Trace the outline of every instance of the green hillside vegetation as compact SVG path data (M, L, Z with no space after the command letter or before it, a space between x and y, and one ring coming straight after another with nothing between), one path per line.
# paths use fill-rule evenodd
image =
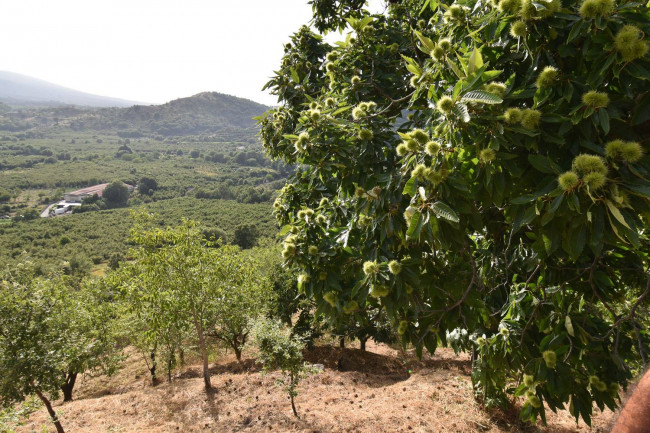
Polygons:
M68 106L64 107L31 108L25 107L0 115L0 131L27 131L44 128L63 127L75 131L87 131L91 130L100 132L115 131L122 137L165 136L180 136L229 132L234 132L255 127L254 117L260 115L269 108L249 100L213 92L205 92L186 98L182 98L160 105L136 105L126 108L85 108Z

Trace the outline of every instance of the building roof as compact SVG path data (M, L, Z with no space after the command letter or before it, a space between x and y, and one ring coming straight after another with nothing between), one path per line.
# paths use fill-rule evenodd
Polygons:
M79 196L86 195L92 195L96 194L101 197L104 190L109 184L107 183L92 186L84 188L74 191L66 193L66 195L75 195Z

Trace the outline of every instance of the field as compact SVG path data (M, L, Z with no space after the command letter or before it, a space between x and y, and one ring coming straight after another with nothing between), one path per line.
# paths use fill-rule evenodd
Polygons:
M123 370L115 377L84 378L77 391L77 400L67 404L57 403L55 407L68 431L85 433L98 432L238 432L242 431L327 432L551 432L558 433L581 432L606 432L613 416L611 412L595 415L591 429L582 423L577 425L567 412L550 414L548 427L525 425L519 422L516 412L485 411L474 400L471 388L469 358L465 355L457 356L449 349L439 349L433 357L425 356L420 362L411 352L405 353L387 346L370 343L366 353L354 348L339 349L322 343L306 355L309 362L324 364L324 370L303 380L296 402L300 418L293 417L287 396L274 383L279 376L278 371L263 375L249 352L240 366L231 354L220 353L212 365L214 392L206 395L198 365L189 365L176 372L173 382L151 387L142 358L132 351ZM46 412L40 408L16 432L54 431L49 425ZM336 368L340 358L341 370Z

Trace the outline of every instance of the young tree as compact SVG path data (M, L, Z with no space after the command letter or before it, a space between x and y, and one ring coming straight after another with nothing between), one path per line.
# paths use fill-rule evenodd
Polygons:
M176 338L170 327L177 327L179 332L185 327L192 329L195 341L200 350L203 366L203 375L206 391L211 388L210 375L208 364L208 336L213 330L238 344L243 335L234 335L243 328L234 325L231 334L221 327L227 320L238 316L236 310L244 301L238 303L236 293L248 284L255 284L251 273L239 257L239 248L228 245L213 249L211 241L206 241L196 223L185 219L178 227L158 228L151 224L153 218L145 214L138 214L131 232L131 240L140 247L130 252L134 260L130 266L123 266L125 278L122 282L125 294L137 314L146 318L145 322L150 324L153 341L158 341L161 332L171 338ZM234 309L229 312L221 309L221 300Z
M279 379L278 383L284 387L290 397L292 410L295 416L298 417L294 399L298 394L297 387L301 379L312 370L303 362L303 352L305 344L300 338L292 333L290 328L283 327L280 322L264 318L259 318L253 327L252 334L252 342L258 351L258 361L262 364L265 371L278 369L282 371L283 378Z
M4 406L21 402L30 395L36 394L44 404L58 432L64 431L51 403L52 399L57 397L62 389L67 399L71 399L73 386L77 375L86 371L116 366L111 357L112 345L107 343L107 322L94 321L95 316L92 310L99 307L86 303L85 294L77 294L67 286L64 278L60 276L36 277L32 266L28 261L18 265L13 273L4 275L0 283L0 401Z
M530 421L545 414L545 403L553 410L568 406L571 413L589 423L594 402L600 407L616 407L618 387L627 383L635 366L645 362L649 344L645 314L650 300L649 254L650 160L647 155L650 99L647 88L649 9L639 3L619 5L611 0L493 0L462 0L454 4L432 0L391 1L384 14L370 16L359 1L313 1L315 26L323 32L348 24L353 30L346 40L332 47L305 27L292 37L277 75L267 85L282 103L260 119L262 141L270 154L300 167L275 204L276 214L287 236L283 253L287 263L301 266L300 285L326 315L338 318L353 301L359 308L383 308L404 342L433 353L438 344L454 343L453 336L472 335L463 349L477 353L472 377L479 397L489 404L506 403L506 393L527 396L521 417Z

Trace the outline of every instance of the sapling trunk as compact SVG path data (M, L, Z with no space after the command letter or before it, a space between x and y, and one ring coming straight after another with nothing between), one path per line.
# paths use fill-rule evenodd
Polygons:
M36 394L41 400L45 406L47 410L58 433L65 433L63 428L48 398L39 390L35 390Z

